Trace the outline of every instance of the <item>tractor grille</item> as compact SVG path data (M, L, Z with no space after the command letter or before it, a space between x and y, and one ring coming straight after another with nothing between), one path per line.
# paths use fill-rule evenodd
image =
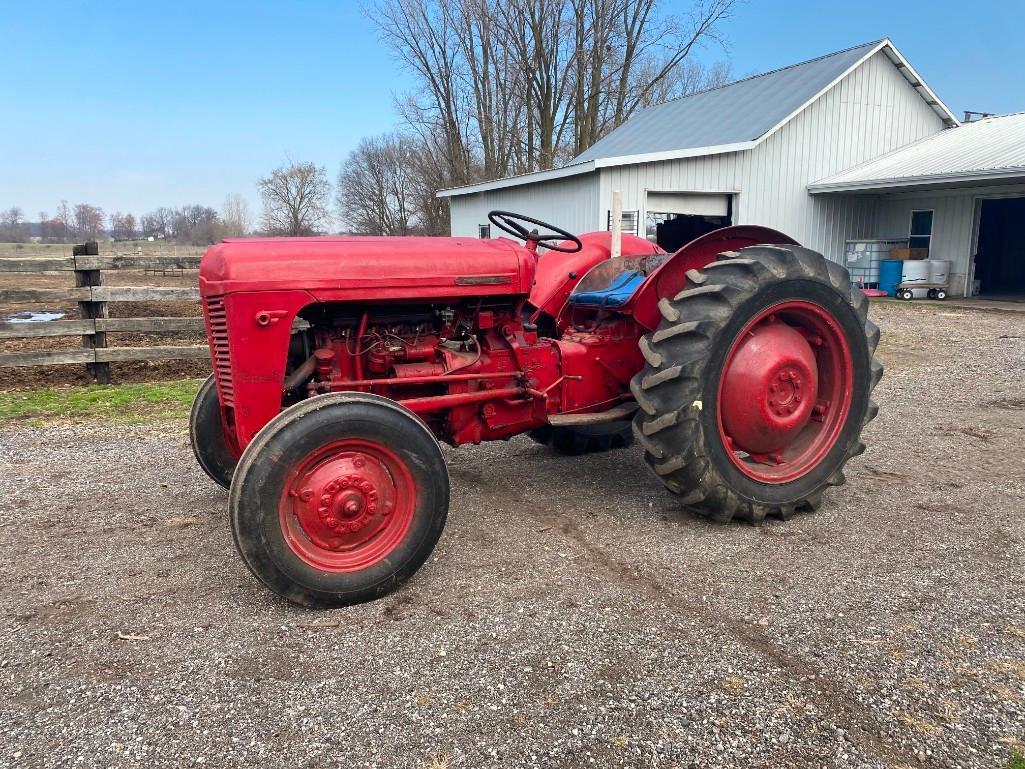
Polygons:
M227 408L233 406L234 400L234 394L231 363L229 351L228 330L223 298L219 296L206 298L206 310L213 360L213 366L217 384L220 403Z

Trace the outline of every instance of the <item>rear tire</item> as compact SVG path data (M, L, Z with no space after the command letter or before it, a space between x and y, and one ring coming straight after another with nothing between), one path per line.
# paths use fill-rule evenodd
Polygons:
M597 453L630 446L633 442L633 435L630 421L617 421L584 427L544 427L528 432L529 437L536 442L550 447L559 453L569 455L579 455L587 453Z
M229 499L231 523L236 546L251 571L269 588L287 600L311 608L331 608L369 601L389 593L410 578L428 558L443 531L449 503L449 475L438 441L420 419L394 401L367 393L334 393L314 397L286 409L265 426L246 449L237 468Z
M238 460L241 453L234 442L225 435L221 417L221 413L216 385L213 374L204 381L194 400L190 415L190 440L194 454L200 466L208 476L224 489L229 489Z
M703 270L690 270L683 292L659 302L663 318L656 333L643 336L640 347L647 363L630 385L640 408L634 422L634 432L658 478L692 511L724 521L736 518L759 522L768 515L785 516L818 508L824 488L844 483L843 466L866 447L859 441L862 429L879 411L869 396L882 375L882 366L872 357L879 338L878 328L867 318L868 300L852 283L845 268L801 247L758 246L720 256ZM736 362L755 339L763 346L744 359L752 375Z

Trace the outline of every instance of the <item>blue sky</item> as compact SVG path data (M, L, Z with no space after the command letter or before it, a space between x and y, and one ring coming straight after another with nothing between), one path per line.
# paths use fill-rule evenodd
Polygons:
M217 2L94 2L42 2L19 4L4 14L0 69L6 75L0 90L0 209L18 204L32 220L41 210L52 214L61 198L141 214L160 205L205 204L219 208L226 194L240 192L257 208L256 179L288 156L325 165L332 180L342 159L362 136L387 131L397 124L392 95L408 87L408 79L380 43L357 2ZM773 69L888 35L956 114L966 109L1008 112L1025 110L1025 53L1019 35L1025 27L1025 3L1017 1L871 0L840 4L808 0L745 0L724 28L728 49L711 48L700 53L707 61L728 57L737 76Z

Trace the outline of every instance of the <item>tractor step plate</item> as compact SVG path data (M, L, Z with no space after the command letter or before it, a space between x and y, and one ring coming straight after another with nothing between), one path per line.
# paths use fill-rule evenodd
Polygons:
M554 427L579 427L625 420L631 417L638 407L635 402L629 402L600 413L579 413L551 415L549 419L549 424Z

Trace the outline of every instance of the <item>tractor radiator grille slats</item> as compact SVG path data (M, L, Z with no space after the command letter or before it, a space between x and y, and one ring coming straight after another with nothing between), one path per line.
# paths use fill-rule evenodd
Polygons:
M214 370L221 404L225 406L233 406L234 395L228 339L228 332L225 308L221 297L208 297L206 301L206 310L208 319L213 357Z

